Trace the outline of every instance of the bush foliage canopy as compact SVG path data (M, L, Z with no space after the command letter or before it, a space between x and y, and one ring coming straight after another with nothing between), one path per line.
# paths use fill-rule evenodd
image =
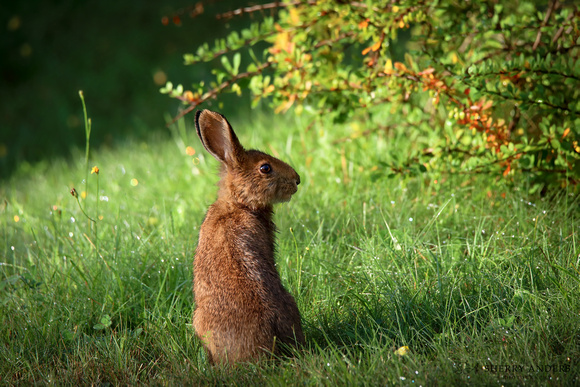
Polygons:
M354 124L352 138L381 131L402 130L413 138L415 146L412 151L383 163L377 177L427 173L436 178L455 173L491 173L506 179L524 173L532 177L532 192L544 187L574 185L580 182L580 13L574 2L508 1L375 1L291 1L244 7L216 16L226 18L248 13L259 15L249 28L232 32L224 39L201 45L194 54L185 55L185 65L214 61L213 80L203 80L189 88L168 83L161 91L181 100L186 106L178 118L223 93L251 91L254 107L262 100L268 100L277 114L293 109L296 114L331 115L336 122L364 122L364 126Z

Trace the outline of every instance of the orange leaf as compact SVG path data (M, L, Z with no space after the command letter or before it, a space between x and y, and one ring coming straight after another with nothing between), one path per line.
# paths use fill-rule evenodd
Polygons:
M403 71L407 71L407 69L405 65L403 63L399 62L395 62L394 65L394 67L398 70Z
M283 112L285 113L293 104L296 98L296 96L297 95L293 94L289 96L289 100L285 102L284 102L275 109L275 114L277 114L281 112Z
M370 19L367 18L367 19L363 21L358 24L359 29L364 29L368 27L369 21Z
M380 49L382 42L382 40L380 40L377 42L371 47L372 51L376 52L377 51Z
M566 137L569 133L570 132L570 128L566 128L563 134L562 139Z
M509 163L507 167L505 171L504 169L503 176L505 177L507 176L511 169L511 165Z
M183 93L183 97L188 101L193 101L194 97L194 94L190 91L188 90Z
M371 49L373 47L369 47L365 48L362 52L362 55L366 55Z
M276 35L275 41L273 47L269 51L275 54L280 52L283 50L290 53L294 50L295 43L291 41L291 37L288 32L284 31Z

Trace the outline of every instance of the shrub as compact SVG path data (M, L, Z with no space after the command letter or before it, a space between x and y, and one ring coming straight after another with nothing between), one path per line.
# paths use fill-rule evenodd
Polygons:
M508 179L526 173L533 180L532 192L544 187L577 184L580 180L580 44L580 14L573 2L507 1L374 1L289 1L242 8L218 15L221 19L249 12L262 17L246 29L232 32L224 39L200 46L195 54L184 55L186 66L216 60L212 81L202 80L188 89L168 83L161 91L181 100L187 106L176 119L193 110L199 105L224 93L250 91L254 106L262 100L268 100L277 114L292 109L296 114L331 115L336 122L363 120L368 130L360 131L353 125L353 137L391 130L403 131L414 138L415 147L406 155L384 163L379 176L429 173L434 179L449 174L493 173ZM266 42L266 49L255 52L260 42ZM274 15L267 15L268 8L278 10Z

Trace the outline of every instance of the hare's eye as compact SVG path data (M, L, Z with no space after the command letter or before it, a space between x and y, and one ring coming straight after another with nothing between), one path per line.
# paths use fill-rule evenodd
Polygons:
M268 164L264 164L260 166L260 172L264 174L267 174L271 172L272 170L271 166Z

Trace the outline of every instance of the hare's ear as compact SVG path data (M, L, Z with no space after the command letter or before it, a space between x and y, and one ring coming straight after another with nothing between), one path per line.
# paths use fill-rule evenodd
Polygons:
M227 120L220 114L206 109L201 111L197 111L195 119L196 129L202 143L208 152L221 162L229 166L237 165L241 160L245 151Z

